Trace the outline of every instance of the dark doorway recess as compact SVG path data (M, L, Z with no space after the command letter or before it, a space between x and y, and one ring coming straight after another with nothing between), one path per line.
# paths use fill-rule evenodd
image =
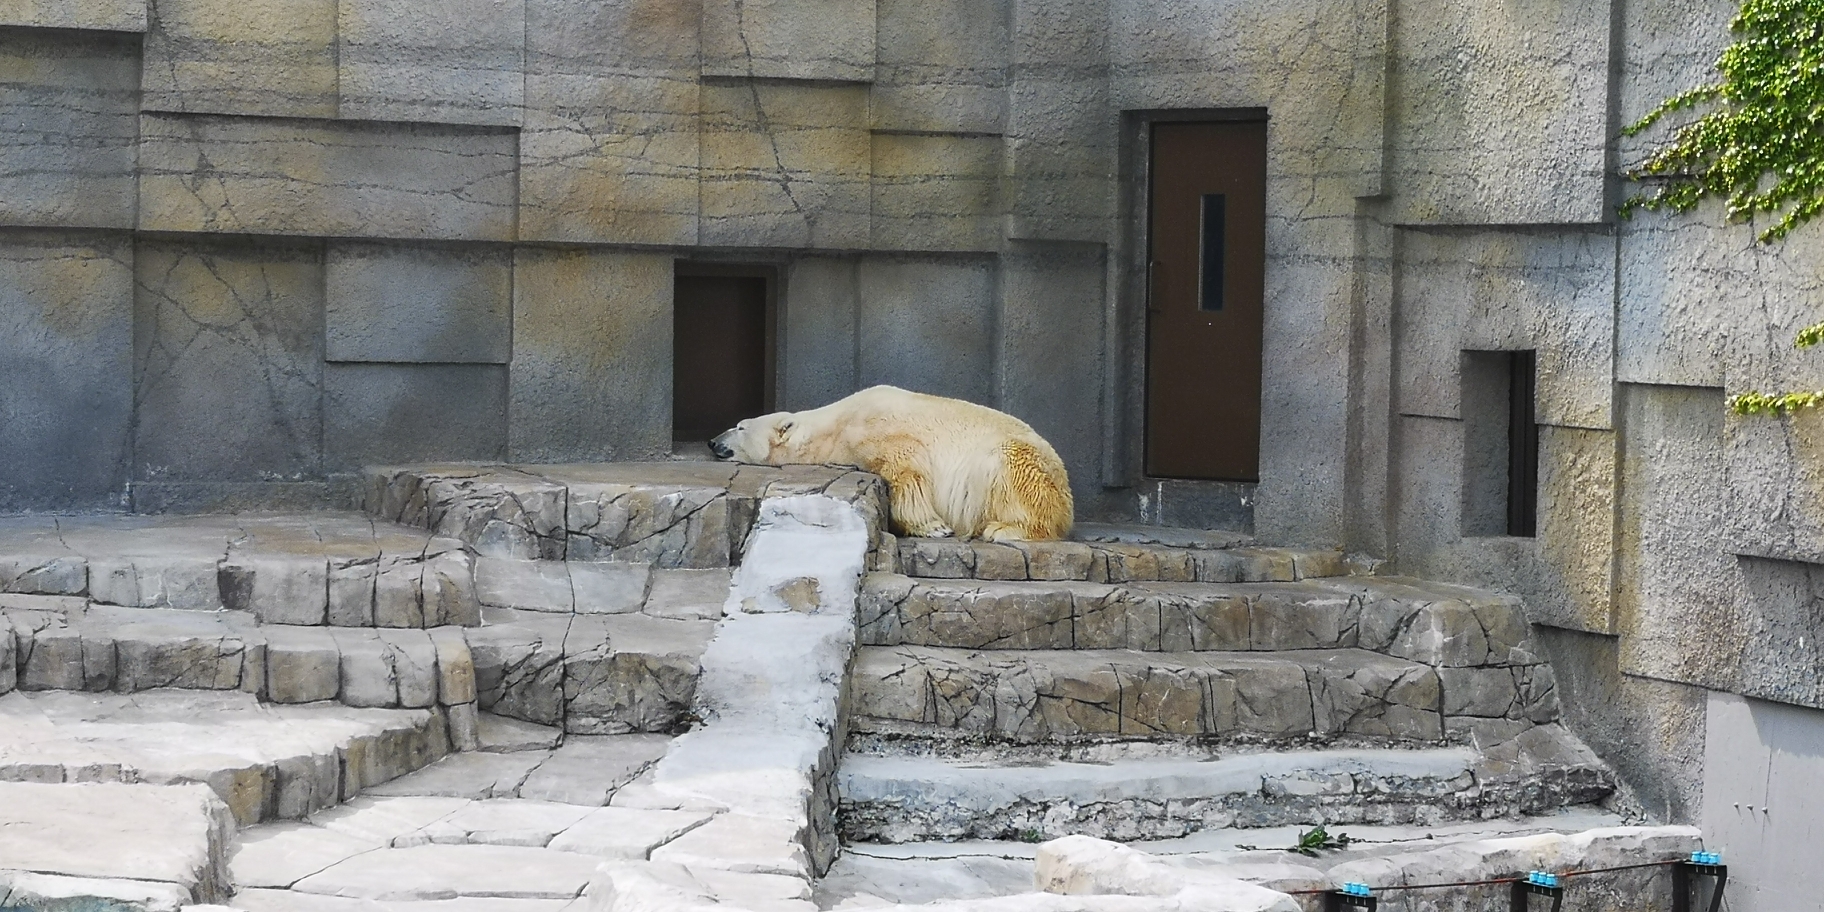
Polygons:
M1146 406L1146 472L1151 477L1247 481L1258 481L1264 296L1265 205L1267 123L1262 114L1256 119L1213 122L1157 122L1152 125L1149 199Z
M673 440L694 445L710 439L743 419L771 411L774 403L774 351L776 276L771 268L708 264L680 263L676 270L674 300Z

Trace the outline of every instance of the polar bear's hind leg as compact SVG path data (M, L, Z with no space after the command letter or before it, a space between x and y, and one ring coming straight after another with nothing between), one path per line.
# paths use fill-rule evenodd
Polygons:
M902 534L914 537L941 538L951 537L956 533L936 511L930 480L917 470L905 469L897 472L881 472L888 484L891 515L894 523Z
M1003 467L990 506L990 521L983 526L982 538L996 542L1062 539L1069 533L1072 523L1074 507L1067 479L1056 465L1056 455L1048 457L1030 442L1014 439L1002 444Z

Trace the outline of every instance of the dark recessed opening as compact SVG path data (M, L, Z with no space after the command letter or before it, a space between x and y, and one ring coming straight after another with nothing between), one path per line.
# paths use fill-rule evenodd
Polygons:
M738 421L772 410L773 288L770 273L704 266L681 266L674 282L673 439L682 444L698 445L733 426Z
M1462 529L1465 536L1532 536L1536 535L1538 438L1534 408L1536 359L1534 351L1463 351L1461 365L1462 391L1461 408L1464 442Z

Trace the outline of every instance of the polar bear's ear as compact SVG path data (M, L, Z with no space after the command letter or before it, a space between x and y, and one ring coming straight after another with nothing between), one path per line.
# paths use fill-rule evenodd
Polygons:
M795 420L789 418L783 420L776 425L775 430L775 436L782 440L792 430L795 425Z

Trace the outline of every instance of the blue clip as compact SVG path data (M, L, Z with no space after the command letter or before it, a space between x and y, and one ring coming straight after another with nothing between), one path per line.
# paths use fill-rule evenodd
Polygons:
M1527 876L1526 882L1530 885L1552 888L1557 888L1559 879L1557 875L1541 871L1530 871Z
M1344 885L1344 892L1348 895L1360 897L1367 897L1372 895L1371 890L1365 883L1353 882L1349 882Z
M1711 865L1721 865L1721 857L1720 853L1708 852L1701 852L1693 852L1691 860L1692 864Z

